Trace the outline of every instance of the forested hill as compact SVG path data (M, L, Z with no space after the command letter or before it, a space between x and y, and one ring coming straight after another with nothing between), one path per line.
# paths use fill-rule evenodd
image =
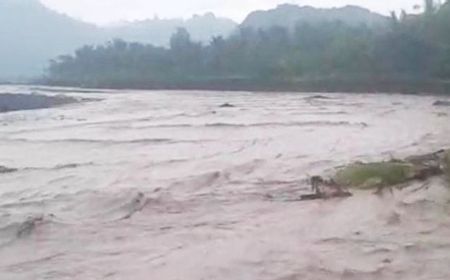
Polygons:
M185 29L180 29L172 37L169 49L117 40L102 46L85 46L72 55L59 57L50 64L45 82L52 84L76 86L128 88L192 88L281 90L358 91L401 91L414 92L419 91L450 92L450 3L440 6L428 5L426 11L420 15L393 14L383 28L372 28L367 25L346 24L341 21L327 21L315 24L300 23L294 28L273 27L263 30L241 28L229 38L216 37L209 45L203 45L194 41Z
M283 4L273 9L265 11L256 11L251 13L244 21L241 25L243 27L249 27L257 29L266 29L275 26L285 27L291 29L301 23L310 24L316 24L326 22L334 22L338 21L351 26L356 26L364 24L373 27L380 27L385 26L388 22L388 18L379 14L371 12L370 10L355 6L347 6L339 8L324 9L316 8L308 6L302 7L290 4Z
M22 77L26 78L41 75L49 60L59 55L73 52L78 48L87 44L99 44L117 38L144 43L149 43L160 46L168 46L171 36L178 27L184 27L192 34L193 39L207 43L214 36L227 36L236 29L237 24L230 20L216 17L212 14L199 15L187 20L179 19L154 19L120 24L112 27L98 27L92 24L85 23L54 11L46 7L38 0L0 0L0 35L1 39L0 50L0 80L9 80Z

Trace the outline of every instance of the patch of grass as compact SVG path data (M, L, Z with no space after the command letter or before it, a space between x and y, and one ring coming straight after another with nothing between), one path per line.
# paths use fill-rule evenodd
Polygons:
M415 170L414 165L403 162L378 162L376 163L358 163L352 164L338 171L333 179L340 185L350 187L364 189L369 189L384 186L392 186L406 182L414 178L415 174Z

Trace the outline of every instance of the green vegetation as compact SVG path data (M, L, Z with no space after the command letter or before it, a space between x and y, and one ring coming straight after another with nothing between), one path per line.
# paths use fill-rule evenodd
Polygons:
M391 186L407 182L415 177L415 169L413 165L405 162L379 162L377 163L358 163L350 165L338 171L333 179L338 185L364 189L368 189L385 186Z
M394 160L382 162L366 163L357 163L349 165L339 169L331 181L336 183L337 185L342 186L364 189L368 189L389 186L393 186L414 180L426 180L427 178L444 174L450 177L450 150L442 150L433 153L408 157L404 160Z
M228 38L216 37L206 46L193 41L187 31L181 27L173 36L169 48L165 48L116 40L102 46L85 46L72 55L61 56L51 62L45 81L51 84L89 87L136 88L182 88L272 90L351 91L391 91L412 93L421 91L450 92L450 2L438 7L427 0L427 10L420 15L394 14L387 24L378 26L348 24L341 21L311 23L300 23L294 28L273 27L258 30L242 27L233 35Z

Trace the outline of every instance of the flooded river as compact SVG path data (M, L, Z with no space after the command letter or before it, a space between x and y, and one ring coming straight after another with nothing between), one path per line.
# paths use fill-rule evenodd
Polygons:
M247 280L410 279L437 280L450 279L450 194L443 179L436 178L379 196L368 192L355 193L352 198L305 202L289 202L294 198L309 192L308 176L332 173L335 167L351 162L400 158L450 147L450 107L436 107L431 104L443 97L369 94L339 94L325 95L289 93L121 91L88 92L19 86L2 86L0 92L19 93L62 94L79 98L95 98L100 100L48 109L0 113L0 165L16 171L0 173L0 279L66 279ZM234 105L221 108L224 103Z

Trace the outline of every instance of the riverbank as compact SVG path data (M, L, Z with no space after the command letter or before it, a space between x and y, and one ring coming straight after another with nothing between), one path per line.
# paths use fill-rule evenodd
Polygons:
M326 78L322 79L308 79L293 81L278 80L242 79L229 79L226 78L222 79L188 80L170 82L160 81L129 81L125 80L107 81L67 81L45 80L39 81L44 85L88 88L111 89L131 89L154 90L194 90L229 91L248 91L271 92L325 92L334 93L339 92L360 93L364 92L371 93L379 93L428 94L450 95L450 81L406 78L402 79L376 78L353 79L349 78L330 79Z

